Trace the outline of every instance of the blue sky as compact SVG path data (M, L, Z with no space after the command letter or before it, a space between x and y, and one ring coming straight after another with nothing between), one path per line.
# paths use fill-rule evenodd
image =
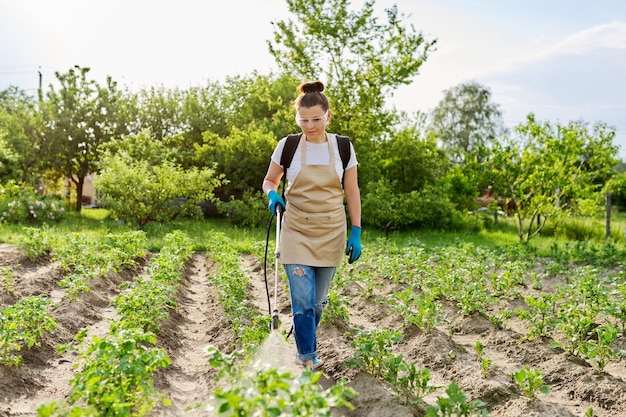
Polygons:
M523 122L528 113L534 113L539 120L563 123L578 119L592 124L599 120L617 128L616 145L620 146L620 157L626 160L626 0L528 0L524 1L480 0L377 0L375 8L381 13L395 3L409 22L428 39L438 39L437 49L422 67L411 85L403 87L395 93L392 104L403 110L430 112L443 96L443 91L465 82L476 81L491 89L493 101L500 106L508 127ZM91 67L91 77L101 81L108 74L120 84L135 88L154 85L186 87L202 85L209 80L222 80L226 75L247 74L254 70L264 73L276 69L265 42L273 36L271 22L291 18L284 0L240 0L218 1L194 0L159 1L139 0L0 0L0 90L14 85L33 92L38 86L38 69L42 71L44 87L54 81L54 71L65 72L75 65ZM352 1L352 8L360 8L362 1Z

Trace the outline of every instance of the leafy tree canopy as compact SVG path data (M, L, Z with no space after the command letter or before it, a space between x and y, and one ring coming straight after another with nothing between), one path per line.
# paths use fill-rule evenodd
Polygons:
M444 92L444 97L438 104L432 114L431 128L437 135L442 146L455 162L465 162L471 153L482 163L488 156L489 150L503 135L506 131L499 106L491 101L491 94L489 89L476 82L471 82L456 86Z
M616 163L617 148L612 144L615 130L602 123L596 124L591 130L583 122L571 122L565 125L537 121L534 114L528 114L526 123L516 126L516 132L520 135L519 140L496 145L488 163L498 188L515 203L519 235L520 239L529 240L540 232L547 220L566 213L589 215L597 212L599 203L603 202L602 185L612 174L612 168Z
M47 100L43 103L46 123L44 152L48 155L45 159L50 169L60 177L70 180L76 186L76 211L81 211L83 186L85 177L95 171L100 160L101 146L113 138L127 132L127 121L123 119L121 110L125 107L122 103L122 92L117 87L117 83L107 76L106 85L102 86L95 81L88 79L89 68L76 66L65 73L55 73L60 85L57 91L52 84L47 94Z
M395 6L385 10L386 22L381 23L374 11L374 1L366 1L361 10L351 12L348 0L287 0L288 9L295 16L295 20L273 22L275 30L273 40L268 42L270 52L283 71L302 80L322 79L326 85L334 114L331 124L334 131L347 135L352 139L363 163L359 173L364 182L376 181L376 161L371 159L377 143L387 137L389 129L394 126L397 119L395 112L386 110L386 101L398 86L410 83L435 46L436 41L428 41L411 26L406 26L403 21L404 17Z

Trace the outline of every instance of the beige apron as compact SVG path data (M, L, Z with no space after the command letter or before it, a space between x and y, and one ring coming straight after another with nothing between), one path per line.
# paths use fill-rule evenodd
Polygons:
M281 231L280 244L280 261L284 264L298 264L322 267L339 266L342 260L346 242L346 215L343 203L343 189L335 167L335 157L331 140L327 140L330 156L330 165L306 165L306 140L303 134L300 141L301 157L302 163L301 170L292 183L287 196L287 203Z

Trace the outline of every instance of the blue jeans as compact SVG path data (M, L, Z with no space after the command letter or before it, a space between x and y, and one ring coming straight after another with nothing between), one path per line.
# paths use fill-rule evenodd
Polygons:
M336 271L336 267L316 267L294 264L285 264L285 268L289 282L291 298L294 332L297 350L297 357L304 362L317 356L317 345L316 332L324 309L327 304L327 297L331 281Z

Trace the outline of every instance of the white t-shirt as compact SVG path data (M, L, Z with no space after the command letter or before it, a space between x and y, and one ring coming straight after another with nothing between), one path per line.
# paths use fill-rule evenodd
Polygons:
M328 142L320 143L321 144L306 142L306 156L307 164L312 165L330 165L330 156L328 150ZM289 188L297 176L300 172L302 164L301 153L301 149L298 143L298 145L290 166L287 171L287 188ZM337 143L336 134L328 133L328 137L331 142L331 146L335 155L335 167L340 182L343 176L343 167ZM271 160L280 166L280 161L284 146L286 141L286 137L280 140L272 155ZM347 170L357 165L358 163L352 143L350 143L350 159L346 167Z

